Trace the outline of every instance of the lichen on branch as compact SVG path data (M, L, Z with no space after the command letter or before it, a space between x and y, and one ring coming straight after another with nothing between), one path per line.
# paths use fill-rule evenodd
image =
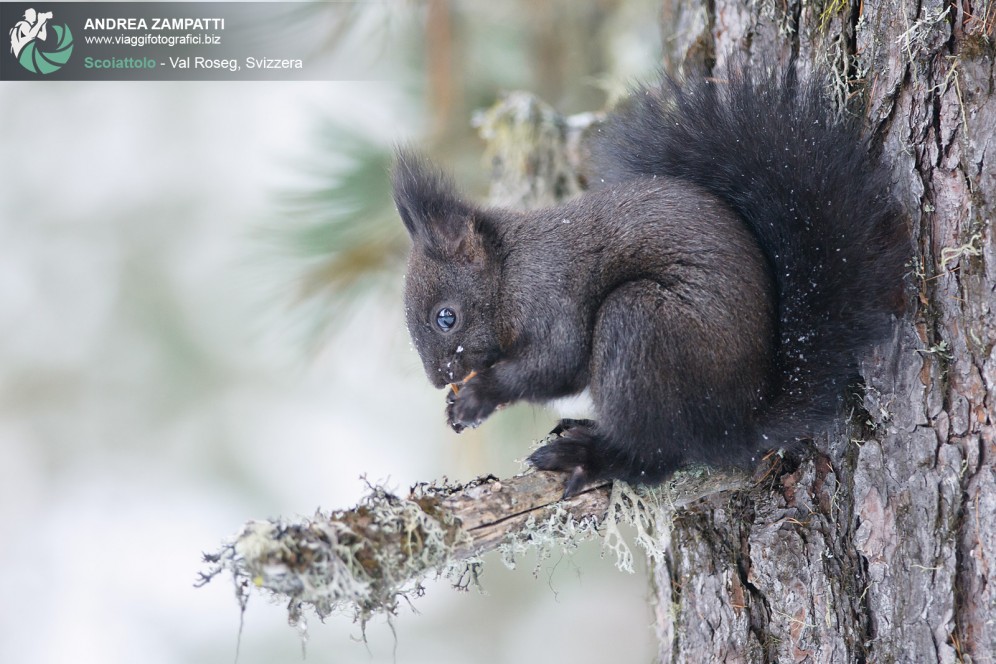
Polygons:
M498 549L506 565L514 565L516 555L537 549L541 560L558 550L571 551L581 542L605 534L606 548L616 553L618 567L631 570L633 557L617 526L622 522L636 527L637 541L653 559L663 554L654 548L660 528L669 528L672 510L710 493L741 486L745 479L741 474L715 473L695 469L675 474L671 481L655 489L635 489L619 483L594 486L568 500L560 500L563 477L558 473L530 472L502 481L490 475L465 484L437 483L415 485L404 499L374 485L355 508L318 513L308 518L252 521L215 553L204 555L211 568L201 574L200 586L226 571L231 572L243 608L253 587L287 603L290 623L303 626L307 608L323 619L337 611L350 614L362 624L378 613L395 614L401 601L421 596L426 577L445 578L462 590L477 583L483 552Z

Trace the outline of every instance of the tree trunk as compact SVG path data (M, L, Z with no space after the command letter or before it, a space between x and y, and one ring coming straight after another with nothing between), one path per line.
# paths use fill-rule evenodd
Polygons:
M896 196L908 210L915 249L909 269L909 309L891 341L872 352L864 368L865 392L850 421L816 444L822 452L778 476L770 492L723 492L685 509L676 516L667 560L654 571L662 662L861 662L996 662L996 592L989 567L996 564L996 494L994 408L996 401L996 295L996 244L993 233L996 197L996 113L993 28L996 23L996 2L893 2L766 0L664 0L665 68L704 69L722 78L730 53L758 62L785 62L794 57L807 69L834 70L842 93L864 96L872 141L894 167Z

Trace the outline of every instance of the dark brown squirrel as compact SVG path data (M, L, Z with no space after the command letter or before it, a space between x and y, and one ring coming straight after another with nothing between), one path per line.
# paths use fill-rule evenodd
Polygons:
M449 177L412 151L399 150L392 177L395 203L412 240L404 297L408 327L431 383L440 388L474 375L447 395L447 419L454 431L478 425L499 406L521 400L541 402L589 391L595 410L594 420L561 420L556 437L528 458L535 468L569 472L564 494L570 497L592 481L614 479L653 485L686 464L747 465L763 451L808 440L838 414L845 386L857 377L861 353L888 334L902 309L904 264L911 252L902 211L890 194L891 176L871 156L854 117L837 117L818 80L801 81L790 69L770 74L739 73L723 81L702 78L639 88L605 123L592 143L594 186L576 198L556 207L529 212L479 207L459 197Z

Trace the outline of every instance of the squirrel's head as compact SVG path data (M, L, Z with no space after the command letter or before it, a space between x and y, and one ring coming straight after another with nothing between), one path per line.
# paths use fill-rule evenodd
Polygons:
M392 174L393 194L400 215L413 243L409 260L404 293L407 325L430 381L437 387L460 381L471 372L487 368L499 359L501 353L495 323L500 266L496 260L499 252L493 224L485 212L465 202L457 195L450 179L424 159L411 152L402 150L398 154Z

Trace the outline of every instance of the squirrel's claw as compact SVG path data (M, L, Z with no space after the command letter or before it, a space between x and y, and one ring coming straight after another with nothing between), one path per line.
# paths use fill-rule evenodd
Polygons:
M562 418L550 432L549 435L562 435L572 428L581 427L590 427L594 424L594 420L586 419Z
M575 467L570 476L565 484L561 500L566 500L581 492L589 482L589 478L583 466L580 465Z

